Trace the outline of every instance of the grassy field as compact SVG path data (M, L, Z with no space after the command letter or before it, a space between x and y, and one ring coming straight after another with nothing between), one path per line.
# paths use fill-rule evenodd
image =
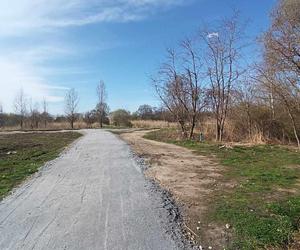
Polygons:
M80 133L70 132L60 132L58 133L28 133L6 134L1 134L0 137L0 200L27 177L37 171L44 163L57 157L62 150L69 144L82 135Z
M300 153L284 147L273 145L243 146L236 146L228 148L212 143L201 143L193 141L180 141L172 139L170 131L166 130L159 130L147 134L144 138L172 143L194 150L198 154L205 155L213 158L226 168L224 177L224 181L235 183L234 188L228 190L224 190L216 195L211 211L208 215L209 220L215 221L223 224L228 223L231 225L231 230L234 236L229 248L232 249L272 249L268 247L283 249L289 245L293 245L293 240L296 232L299 236L300 222ZM295 249L299 249L297 244Z

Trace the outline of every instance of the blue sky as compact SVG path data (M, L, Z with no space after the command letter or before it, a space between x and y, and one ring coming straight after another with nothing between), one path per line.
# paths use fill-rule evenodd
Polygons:
M253 39L269 26L269 11L275 4L277 0L144 0L14 0L0 0L0 101L7 112L13 111L13 101L17 91L22 87L28 97L32 98L33 102L41 102L45 97L49 104L49 111L54 114L63 113L63 101L66 91L73 86L80 94L80 104L79 111L83 112L93 108L96 103L95 87L102 78L106 83L108 95L108 103L111 109L124 108L134 112L142 104L158 105L159 103L150 84L149 75L155 72L165 55L165 48L176 46L180 40L187 36L192 35L203 22L209 23L217 20L225 15L229 15L233 7L240 10L243 19L250 19L246 34Z

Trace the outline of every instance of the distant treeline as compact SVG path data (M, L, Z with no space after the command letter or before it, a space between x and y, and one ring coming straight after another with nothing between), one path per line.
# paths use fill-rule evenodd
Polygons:
M28 111L25 107L26 112L22 114L8 113L0 112L0 128L15 129L23 129L27 130L32 129L52 129L54 123L59 124L67 123L67 125L63 128L72 128L68 114L55 116L47 112L40 112L38 108L32 109ZM103 113L101 122L105 125L110 125L128 127L132 126L131 121L134 120L160 120L164 121L175 122L173 115L166 109L153 107L145 104L140 106L136 112L131 112L123 109L119 109L108 113L108 108ZM80 123L81 127L101 127L99 119L99 104L95 109L82 113L75 112L72 116L73 123Z

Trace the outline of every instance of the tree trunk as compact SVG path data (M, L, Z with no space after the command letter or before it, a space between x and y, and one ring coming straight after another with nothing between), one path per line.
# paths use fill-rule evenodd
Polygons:
M285 143L285 131L286 130L282 129L282 141L284 145Z
M287 111L292 123L293 130L295 138L296 139L298 148L300 149L300 140L297 132L296 123L294 117L292 113L289 105L287 100L284 97L284 102L286 106Z
M222 123L220 127L219 137L219 141L222 142L223 140L224 128L224 124Z
M23 118L22 116L20 122L21 130L23 130Z
M219 122L221 121L217 121L216 132L216 140L217 142L221 142L223 141L224 127L224 123L223 121Z
M221 141L221 126L219 122L220 121L217 121L216 130L216 140L217 142Z
M183 137L186 138L187 136L186 130L185 129L184 122L180 121L179 122L179 123L181 127Z
M296 125L294 117L291 112L289 107L287 107L288 113L290 118L292 122L293 130L295 138L296 139L298 148L300 149L300 142L299 137L297 131Z
M248 131L248 136L250 140L252 137L252 123L251 119L250 110L249 104L247 104L247 115Z
M195 122L196 118L195 115L196 117L195 113L192 118L191 126L189 138L192 139L194 134Z
M100 128L103 128L103 125L102 114L99 121L100 125Z

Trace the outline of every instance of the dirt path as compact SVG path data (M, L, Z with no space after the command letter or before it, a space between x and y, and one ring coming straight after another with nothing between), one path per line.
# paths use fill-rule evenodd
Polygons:
M207 224L206 215L209 208L209 204L218 190L225 188L225 184L220 181L222 174L222 167L218 166L214 161L206 157L197 155L190 150L175 145L158 142L150 140L144 139L143 135L150 131L133 131L135 132L121 134L120 137L130 144L136 153L143 157L152 166L145 172L148 176L155 179L160 185L168 190L174 195L178 202L184 205L185 220L188 228L192 230L189 235L194 235L193 232L197 234L195 237L198 242L205 245L211 245L221 248L225 244L224 227L219 225Z
M0 203L0 249L79 249L104 250L137 249L174 249L183 248L179 241L166 232L170 227L174 228L177 225L169 225L168 218L169 214L162 199L145 178L140 168L132 157L128 145L109 132L97 130L86 130L83 137L76 142L68 151L59 158L46 166L36 175Z

